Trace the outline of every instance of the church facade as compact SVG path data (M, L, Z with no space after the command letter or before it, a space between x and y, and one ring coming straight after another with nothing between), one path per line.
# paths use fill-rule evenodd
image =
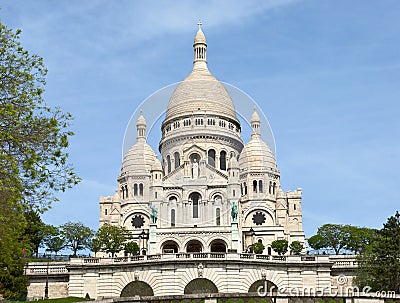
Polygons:
M118 189L114 195L100 198L100 225L109 224L126 227L137 240L142 254L213 253L241 253L248 252L252 243L261 242L265 247L263 254L274 255L271 244L274 240L283 239L304 243L304 233L302 227L302 189L286 192L281 189L280 176L274 154L268 144L263 141L260 129L261 120L255 107L251 120L252 133L250 141L245 144L241 136L242 127L237 115L234 102L222 83L211 74L207 65L207 45L203 30L199 27L194 40L194 62L192 72L177 86L170 99L161 129L162 135L158 148L161 155L160 160L151 146L146 143L146 126L145 113L141 113L137 123L137 135L136 142L125 155L118 180Z
M161 127L162 136L159 144L160 160L146 140L146 113L141 113L137 121L137 141L124 156L121 172L118 177L118 188L114 195L100 198L100 225L109 224L126 227L140 246L140 255L126 256L122 253L117 256L99 255L88 258L73 258L67 262L30 262L24 270L29 278L28 297L33 300L40 298L47 292L50 298L68 297L113 298L114 302L136 302L139 296L141 302L157 302L193 300L215 302L229 298L257 298L270 295L280 302L298 302L298 296L305 296L304 302L315 302L324 298L332 298L332 292L350 289L359 264L355 256L277 255L270 247L274 240L285 239L289 242L298 241L304 244L304 233L302 227L302 189L285 192L281 188L280 175L272 149L262 138L260 117L256 109L250 118L252 131L251 139L246 144L241 137L242 127L231 97L223 85L208 70L206 58L206 39L200 27L194 39L194 63L192 72L179 84L171 95L165 117ZM252 244L261 242L265 248L262 254L248 253ZM340 296L352 300L353 293ZM260 290L268 290L270 294L261 294ZM368 302L369 298L362 298L362 302Z

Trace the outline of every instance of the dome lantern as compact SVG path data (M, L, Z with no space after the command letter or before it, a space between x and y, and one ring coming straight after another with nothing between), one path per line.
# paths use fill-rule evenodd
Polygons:
M199 27L195 37L193 46L194 50L194 65L193 69L199 68L202 69L207 69L206 52L207 45L205 36L201 28L202 22L200 21L199 20L198 25Z

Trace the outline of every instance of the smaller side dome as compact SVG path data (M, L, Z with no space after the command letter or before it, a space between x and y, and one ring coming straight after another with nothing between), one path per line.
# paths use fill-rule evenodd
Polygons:
M276 170L276 163L275 156L271 149L262 139L260 133L260 118L257 112L256 108L254 108L254 112L251 118L252 134L251 139L242 151L239 160L239 166L241 170L261 171L270 170Z
M273 153L267 144L262 140L260 136L253 136L249 143L245 147L241 153L239 160L239 166L241 170L255 170L259 171L272 170L276 170L276 162L275 157Z
M137 122L137 140L135 144L131 147L124 157L122 165L122 174L149 174L153 170L162 170L161 164L152 148L146 143L146 121L141 112Z
M149 174L157 166L161 167L161 164L152 148L144 141L139 141L134 145L132 146L125 156L122 165L122 174Z

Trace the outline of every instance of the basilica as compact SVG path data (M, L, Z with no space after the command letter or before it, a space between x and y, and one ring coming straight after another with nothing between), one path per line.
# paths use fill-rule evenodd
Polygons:
M216 303L231 297L260 299L260 289L275 291L271 296L279 296L279 302L301 302L292 300L301 290L312 290L320 296L319 301L332 295L332 290L351 286L358 266L356 256L295 254L277 255L270 246L274 240L285 239L290 243L297 240L304 245L305 240L302 225L302 189L286 192L282 190L273 146L266 143L260 111L255 107L252 115L246 118L251 126L251 137L247 143L241 138L247 135L242 116L234 105L244 107L210 72L207 65L207 45L203 31L199 27L194 40L194 62L192 71L165 100L169 102L161 126L161 137L157 153L147 142L146 109L138 115L133 144L124 156L120 173L117 178L118 187L113 196L100 197L100 225L109 224L126 228L140 248L140 254L134 255L122 253L112 256L104 253L87 258L73 258L65 262L30 262L24 270L29 279L28 298L33 300L47 296L53 298L71 297L106 299L110 298L117 302L182 302L186 301ZM255 254L254 247L259 247Z
M286 192L281 188L280 175L273 151L263 139L260 126L261 120L255 106L253 115L247 118L251 120L252 133L250 141L246 145L241 136L242 127L237 115L234 102L223 84L210 73L207 63L207 45L205 36L200 26L194 38L194 59L192 72L176 87L170 99L161 128L162 136L158 148L161 158L159 159L153 148L146 143L146 112L141 113L137 123L137 140L124 157L118 180L118 189L113 196L100 197L100 225L107 224L123 226L131 232L140 246L141 253L150 255L188 253L237 253L248 252L252 244L258 242L264 245L263 255L275 255L270 245L274 240L285 239L290 243L294 241L304 242L304 233L302 227L302 189Z

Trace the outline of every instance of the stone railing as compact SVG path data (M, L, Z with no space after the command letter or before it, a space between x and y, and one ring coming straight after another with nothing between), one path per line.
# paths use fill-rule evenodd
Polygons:
M25 275L63 275L68 274L68 271L66 267L69 263L70 262L33 262L28 264L25 268Z
M133 256L129 257L103 258L89 258L71 259L70 265L101 264L108 265L118 263L154 262L175 260L177 262L194 259L197 260L238 260L246 262L247 260L251 261L270 262L289 262L293 263L307 262L305 263L314 262L323 262L327 263L332 262L328 255L312 256L299 256L289 255L291 256L262 255L243 253L203 253L188 253L166 254ZM333 263L342 262L342 260L337 260Z
M131 263L154 262L167 261L180 262L190 260L207 260L211 261L216 260L227 260L247 262L251 262L288 263L332 263L332 269L354 269L358 267L358 263L356 256L334 255L300 256L289 255L291 256L262 255L242 253L180 253L176 254L143 255L127 257L105 258L79 258L73 259L69 262L40 262L30 263L25 267L25 275L60 275L68 273L67 266L72 266L77 265L82 266L101 265L124 264Z
M354 255L330 255L329 258L330 261L333 262L333 268L357 268L359 265L359 261L358 261L356 256Z

